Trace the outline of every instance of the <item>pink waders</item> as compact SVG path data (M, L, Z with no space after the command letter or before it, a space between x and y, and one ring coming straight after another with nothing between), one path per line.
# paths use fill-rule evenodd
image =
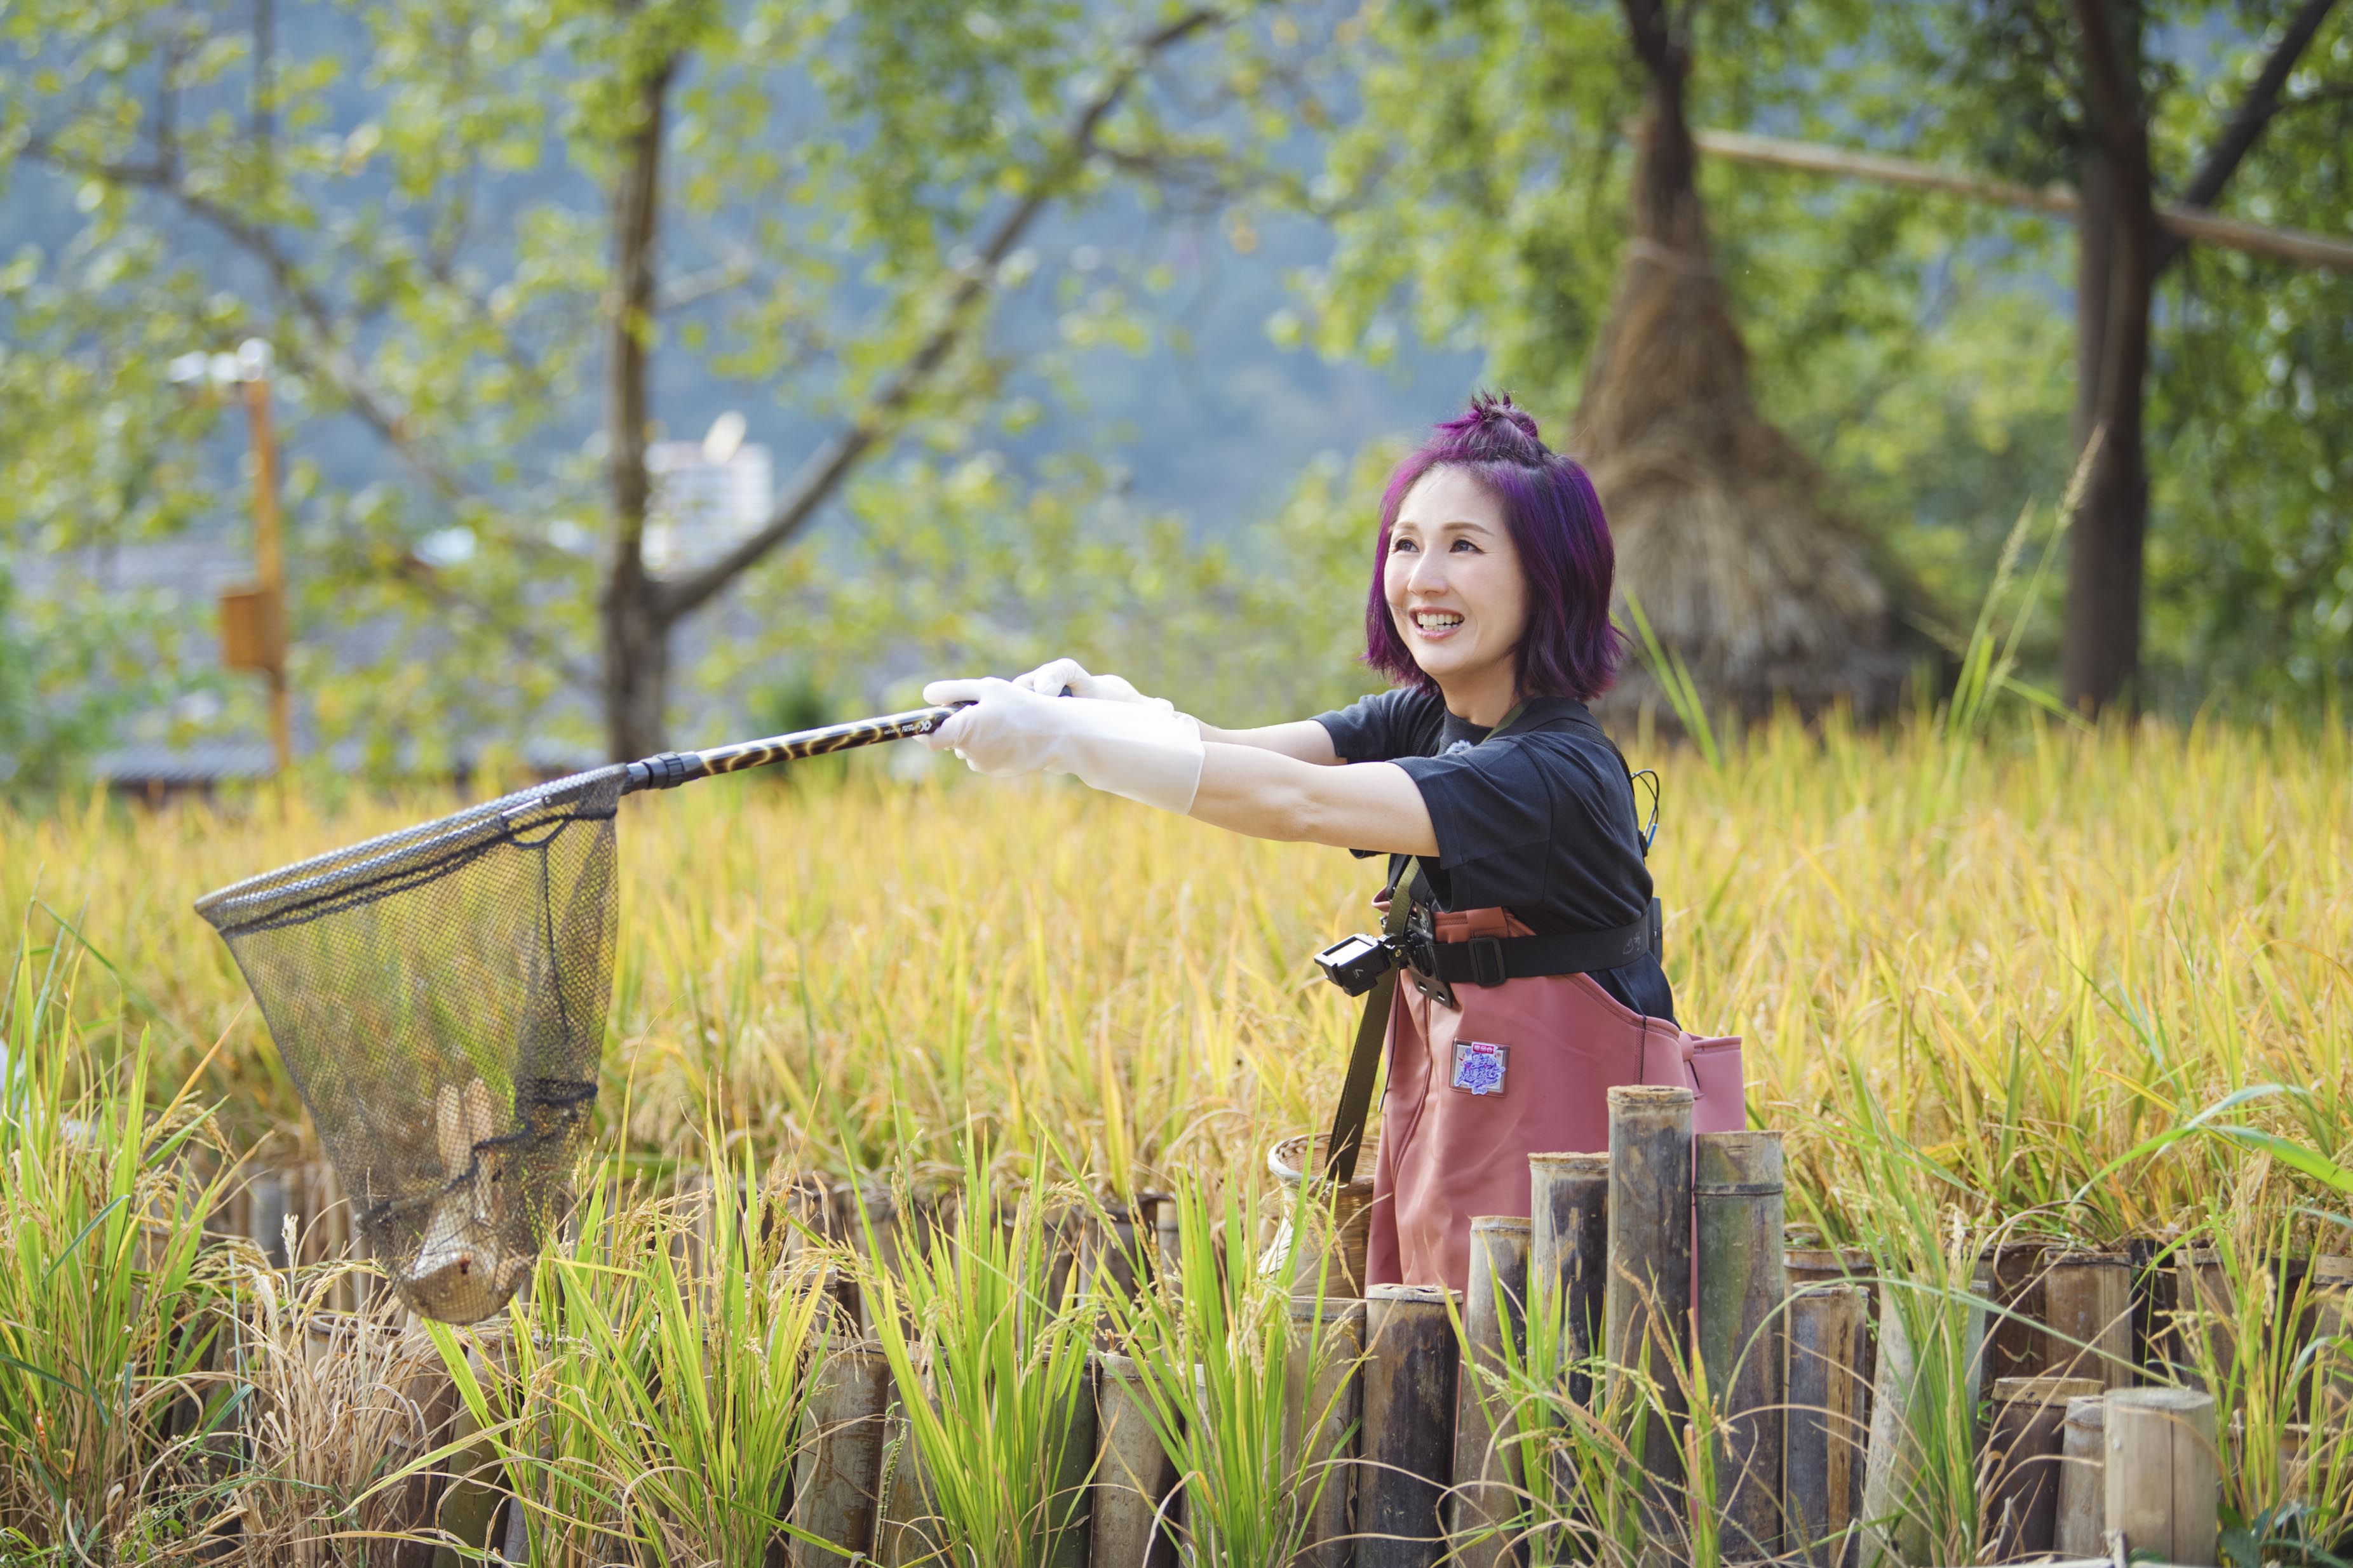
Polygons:
M1737 1131L1746 1124L1739 1039L1700 1039L1668 1023L1632 1013L1584 973L1516 977L1496 986L1455 985L1458 1007L1425 996L1408 973L1399 975L1388 1026L1388 1072L1368 1250L1367 1283L1467 1287L1470 1220L1476 1215L1527 1215L1531 1210L1528 1155L1546 1152L1607 1152L1609 1088L1633 1083L1683 1086L1695 1090L1694 1130ZM1440 942L1530 934L1527 927L1500 908L1434 915L1434 931Z

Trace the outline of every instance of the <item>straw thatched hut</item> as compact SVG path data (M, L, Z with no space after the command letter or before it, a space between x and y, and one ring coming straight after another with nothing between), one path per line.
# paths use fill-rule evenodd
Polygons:
M1758 717L1784 699L1809 711L1843 700L1866 718L1887 712L1924 647L1899 616L1901 583L1868 540L1829 505L1824 477L1810 458L1758 412L1749 390L1746 351L1711 258L1694 177L1696 154L1682 102L1688 51L1658 0L1625 0L1633 45L1651 80L1639 130L1630 226L1608 318L1595 346L1573 425L1571 449L1588 465L1611 520L1620 587L1634 591L1660 639L1686 660L1709 706ZM1622 713L1660 700L1648 673L1630 668L1608 703Z

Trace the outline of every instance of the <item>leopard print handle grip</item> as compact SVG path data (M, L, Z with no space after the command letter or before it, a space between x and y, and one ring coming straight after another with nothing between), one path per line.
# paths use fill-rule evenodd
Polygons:
M911 738L933 731L963 704L914 710L690 752L670 752L629 764L628 790L668 788L695 779L832 753L880 742Z

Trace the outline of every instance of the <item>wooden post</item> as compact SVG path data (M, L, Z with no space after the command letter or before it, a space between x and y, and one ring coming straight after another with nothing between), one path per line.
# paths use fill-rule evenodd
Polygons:
M1809 1568L1848 1568L1854 1557L1853 1526L1861 1495L1868 1385L1862 1372L1869 1297L1859 1285L1814 1284L1792 1291L1787 1306L1788 1414L1786 1429L1785 1542L1790 1554Z
M877 1342L861 1341L841 1345L824 1357L804 1418L804 1442L796 1458L793 1521L798 1529L832 1544L833 1550L797 1538L787 1547L792 1568L833 1568L874 1552L892 1378L887 1358Z
M2094 1396L2070 1398L2063 1423L2062 1458L2056 1509L2053 1547L2060 1558L2080 1561L2105 1555L2105 1398Z
M1149 1417L1149 1397L1140 1389L1141 1375L1131 1357L1103 1352L1099 1357L1097 1386L1098 1457L1092 1509L1091 1562L1113 1568L1175 1568L1177 1547L1171 1500L1179 1476Z
M1359 1389L1356 1376L1364 1342L1366 1309L1362 1300L1302 1298L1290 1300L1291 1329L1284 1383L1284 1468L1314 1500L1303 1550L1294 1561L1295 1568L1348 1568L1352 1545L1352 1484L1356 1445L1350 1434L1357 1420Z
M1568 1366L1567 1393L1573 1402L1583 1406L1591 1403L1590 1363L1600 1348L1608 1252L1607 1205L1609 1163L1607 1154L1564 1152L1530 1155L1532 1205L1529 1275L1532 1310L1548 1300L1562 1315L1561 1350Z
M1631 1432L1641 1421L1640 1486L1645 1529L1660 1546L1674 1538L1683 1503L1686 1361L1692 1296L1692 1091L1674 1087L1620 1086L1609 1089L1609 1273L1605 1291L1606 1404L1620 1431ZM1637 1417L1643 1383L1655 1391L1656 1407Z
M1455 1482L1450 1523L1460 1560L1472 1568L1502 1568L1526 1561L1525 1548L1511 1539L1507 1529L1515 1512L1520 1479L1511 1402L1489 1379L1507 1377L1507 1360L1525 1361L1525 1313L1532 1221L1515 1216L1478 1216L1471 1222L1469 1280L1464 1315L1466 1348L1457 1394L1453 1465Z
M1697 1332L1700 1355L1721 1419L1715 1456L1716 1505L1721 1511L1724 1552L1734 1561L1770 1559L1780 1554L1784 1420L1784 1362L1782 1310L1786 1290L1782 1140L1778 1131L1744 1131L1695 1135L1694 1185L1698 1275Z
M1440 1507L1451 1480L1457 1380L1457 1351L1446 1289L1435 1287L1375 1285L1366 1302L1368 1356L1363 1372L1361 1458L1356 1481L1357 1520L1356 1568L1433 1568L1446 1551Z
M254 492L256 574L264 605L269 658L264 672L269 685L271 740L275 766L281 775L292 765L290 705L285 661L285 589L283 559L280 538L278 464L266 360L258 374L248 374L243 383L255 459Z
M2104 1385L2096 1379L2042 1375L1997 1380L1988 1461L1989 1478L1984 1510L1992 1531L1991 1563L2012 1563L2052 1552L2054 1545L2064 1415L2069 1398L2099 1395Z
M2043 1364L2054 1375L2094 1378L2105 1388L2130 1386L2134 1380L2131 1338L2130 1261L2123 1253L2052 1250L2045 1255L2042 1285L2047 1331Z
M2145 1388L2105 1393L2105 1530L2123 1532L2127 1552L2153 1552L2159 1563L2207 1568L2218 1562L2220 1477L2214 1397L2210 1394L2185 1389Z

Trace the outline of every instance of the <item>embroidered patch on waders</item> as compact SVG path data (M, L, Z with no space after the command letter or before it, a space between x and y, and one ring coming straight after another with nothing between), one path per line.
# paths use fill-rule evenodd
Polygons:
M1453 1044L1454 1058L1451 1085L1453 1089L1475 1095L1500 1094L1504 1089L1507 1065L1508 1047L1459 1039Z

